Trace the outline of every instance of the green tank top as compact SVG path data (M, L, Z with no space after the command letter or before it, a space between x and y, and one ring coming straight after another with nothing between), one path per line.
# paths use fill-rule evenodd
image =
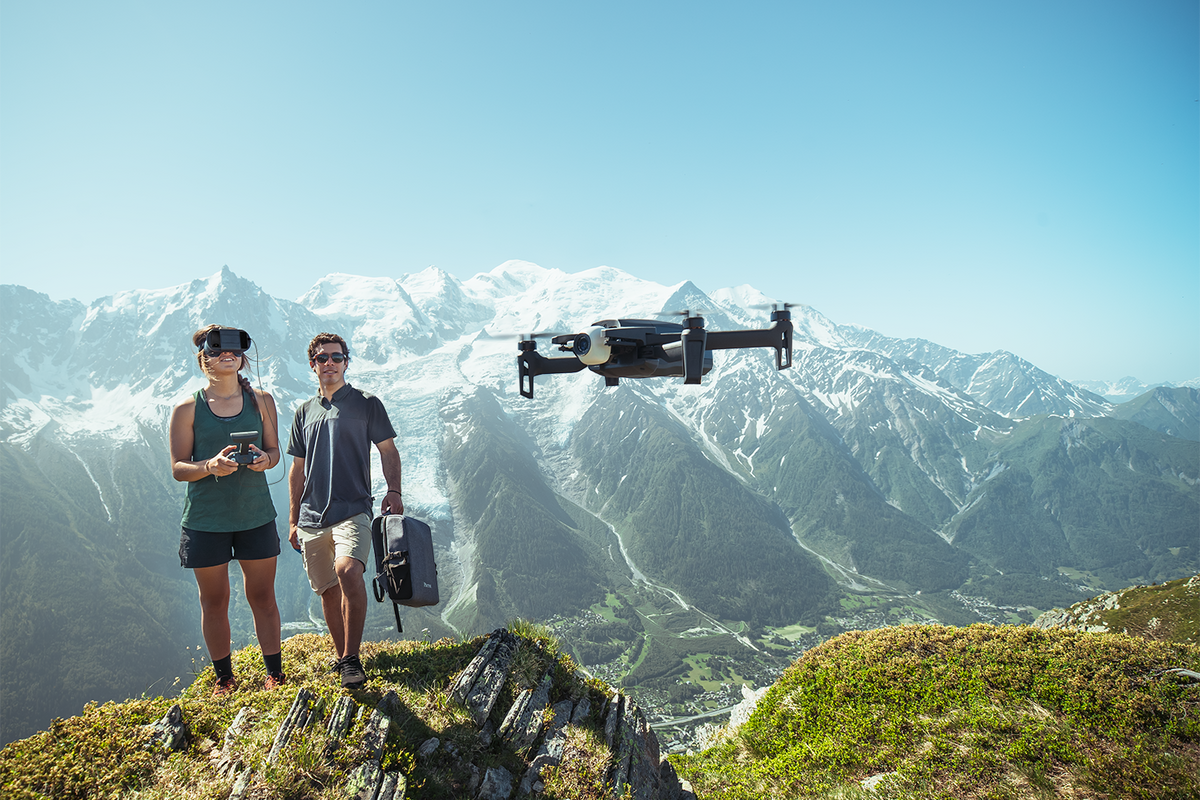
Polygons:
M277 517L264 473L241 466L236 472L219 478L213 475L188 483L181 526L195 530L210 532L232 532L252 529L264 525ZM195 395L193 461L211 458L231 444L230 433L254 431L259 435L252 443L262 449L262 421L248 393L243 389L243 409L235 418L219 418L211 412L200 390Z

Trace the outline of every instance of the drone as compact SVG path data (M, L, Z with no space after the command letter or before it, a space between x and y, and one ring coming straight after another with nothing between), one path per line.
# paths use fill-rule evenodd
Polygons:
M706 331L704 317L681 311L682 323L645 319L613 319L597 321L581 333L552 335L551 342L571 356L548 358L537 352L534 333L518 341L519 390L522 397L533 399L533 378L538 375L575 373L587 368L604 378L606 387L618 386L619 378L683 377L685 384L697 385L713 366L712 350L764 347L776 349L776 368L782 370L791 367L793 327L788 303L772 306L770 327L762 329L723 331Z

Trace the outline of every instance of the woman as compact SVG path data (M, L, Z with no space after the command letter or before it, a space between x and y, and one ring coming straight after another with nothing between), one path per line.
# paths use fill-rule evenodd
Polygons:
M183 516L180 548L181 566L192 569L199 588L203 637L218 678L213 695L225 695L238 688L231 665L231 638L228 611L230 593L228 562L237 558L243 575L245 590L268 675L265 686L268 690L285 684L281 658L280 617L275 599L274 580L280 545L275 522L276 514L264 473L280 460L276 409L271 394L254 390L240 371L248 363L244 351L250 340L243 332L210 324L192 334L198 363L208 385L175 407L170 422L170 450L173 478L188 484ZM254 461L243 465L234 460L236 445L231 443L230 434L255 430L259 435L250 446Z

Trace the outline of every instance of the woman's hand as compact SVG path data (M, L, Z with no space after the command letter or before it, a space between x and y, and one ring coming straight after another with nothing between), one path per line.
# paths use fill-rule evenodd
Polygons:
M208 473L218 477L228 476L237 470L239 465L229 457L236 449L236 445L229 445L216 455L204 462L204 467Z
M251 443L250 448L252 453L256 456L253 462L247 465L252 470L259 472L263 472L270 468L270 455Z

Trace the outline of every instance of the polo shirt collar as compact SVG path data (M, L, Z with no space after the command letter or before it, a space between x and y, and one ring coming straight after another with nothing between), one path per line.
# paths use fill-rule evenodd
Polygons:
M346 383L327 401L322 393L318 393L317 398L320 403L327 408L344 398L348 394L352 387L349 383Z

